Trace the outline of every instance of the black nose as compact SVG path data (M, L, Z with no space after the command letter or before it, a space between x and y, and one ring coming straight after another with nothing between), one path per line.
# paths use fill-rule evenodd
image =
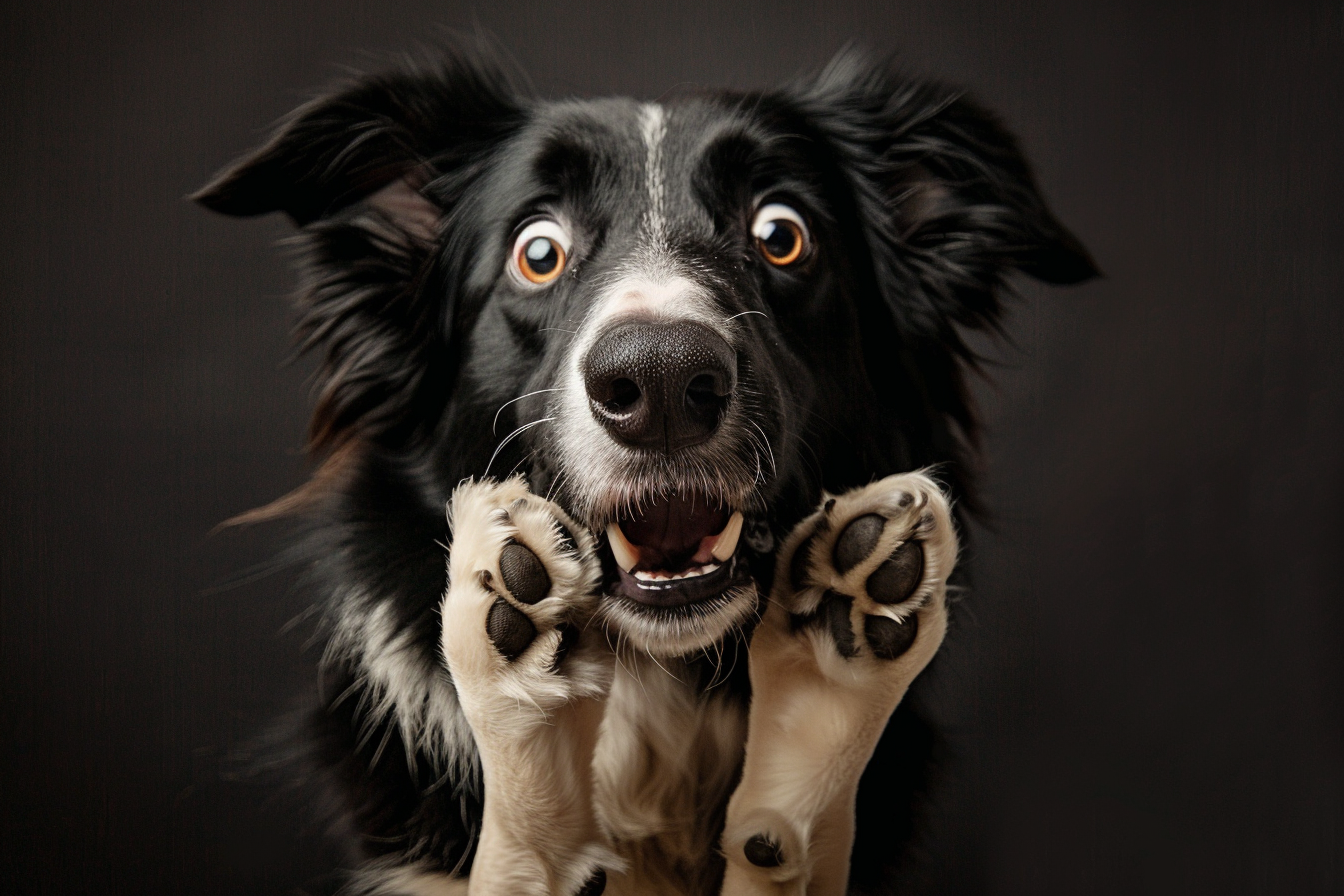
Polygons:
M633 447L672 451L705 441L717 430L736 384L736 356L731 346L711 328L695 322L658 323L634 322L615 325L595 341L583 364L583 372L593 414L615 438Z

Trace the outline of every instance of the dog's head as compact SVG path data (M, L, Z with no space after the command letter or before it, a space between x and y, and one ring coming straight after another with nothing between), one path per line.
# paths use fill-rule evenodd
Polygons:
M755 591L738 585L766 576L773 541L821 496L891 472L943 462L955 486L959 451L975 428L963 387L964 330L994 325L1004 276L1016 269L1054 283L1079 282L1095 272L1085 251L1048 211L1013 141L988 114L943 87L912 81L846 53L814 78L762 93L688 92L650 104L621 99L555 102L534 101L511 77L476 57L453 54L431 67L361 80L297 110L269 143L220 175L197 198L231 215L284 210L304 231L309 275L300 310L305 344L325 352L312 440L319 454L354 447L396 459L434 503L464 476L522 474L603 538L610 590L607 619L639 645L663 653L704 648L755 611Z

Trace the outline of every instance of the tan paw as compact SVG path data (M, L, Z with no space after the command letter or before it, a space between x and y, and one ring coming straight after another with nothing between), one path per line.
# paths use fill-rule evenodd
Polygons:
M448 511L453 540L449 555L449 587L442 606L444 656L471 722L488 724L492 715L528 714L529 708L544 715L557 705L578 697L602 696L610 674L598 651L578 650L594 606L600 573L592 535L553 503L533 495L519 478L502 481L467 482L455 491Z
M787 540L781 553L774 599L789 615L790 628L824 634L837 657L851 659L864 655L881 660L895 660L907 653L918 640L923 608L943 605L947 578L956 562L957 542L948 503L936 484L925 475L914 473L888 477L870 485L827 500L818 511L799 525Z

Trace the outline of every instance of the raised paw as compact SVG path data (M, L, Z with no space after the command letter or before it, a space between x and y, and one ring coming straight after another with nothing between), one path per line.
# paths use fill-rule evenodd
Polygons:
M784 541L768 608L752 637L749 656L752 691L745 759L741 780L729 804L721 847L728 861L723 894L801 894L833 896L846 892L856 789L860 776L891 713L939 647L946 628L945 584L956 560L957 542L948 503L934 482L923 474L895 475L828 500Z
M865 652L879 660L894 660L906 654L918 640L922 607L941 605L947 577L955 563L957 543L947 502L935 484L922 474L906 474L891 477L826 501L819 510L797 527L781 551L781 577L785 586L776 588L775 598L788 613L793 630L808 628L825 632L839 657L854 658Z
M490 725L491 715L545 715L553 706L581 696L600 696L606 685L601 661L574 652L591 614L600 571L594 552L594 538L554 504L532 494L520 479L467 483L455 490L448 513L453 539L449 554L449 587L442 606L444 655L465 709L474 724Z
M554 893L595 895L605 888L605 868L621 867L597 823L592 802L590 770L605 696L610 685L612 658L599 637L585 638L600 575L593 537L554 504L532 494L520 478L466 483L455 489L450 505L449 585L441 607L443 655L478 751L486 797L470 887L473 896Z

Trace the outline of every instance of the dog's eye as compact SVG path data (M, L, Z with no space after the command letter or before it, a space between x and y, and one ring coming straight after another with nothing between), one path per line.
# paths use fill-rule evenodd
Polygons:
M792 207L779 203L771 203L760 208L753 221L752 230L759 251L771 264L783 267L794 263L805 255L809 247L809 235L802 217Z
M532 286L546 285L558 278L565 268L571 243L569 235L559 223L551 219L539 219L522 228L515 240L511 262L511 268L524 284Z

